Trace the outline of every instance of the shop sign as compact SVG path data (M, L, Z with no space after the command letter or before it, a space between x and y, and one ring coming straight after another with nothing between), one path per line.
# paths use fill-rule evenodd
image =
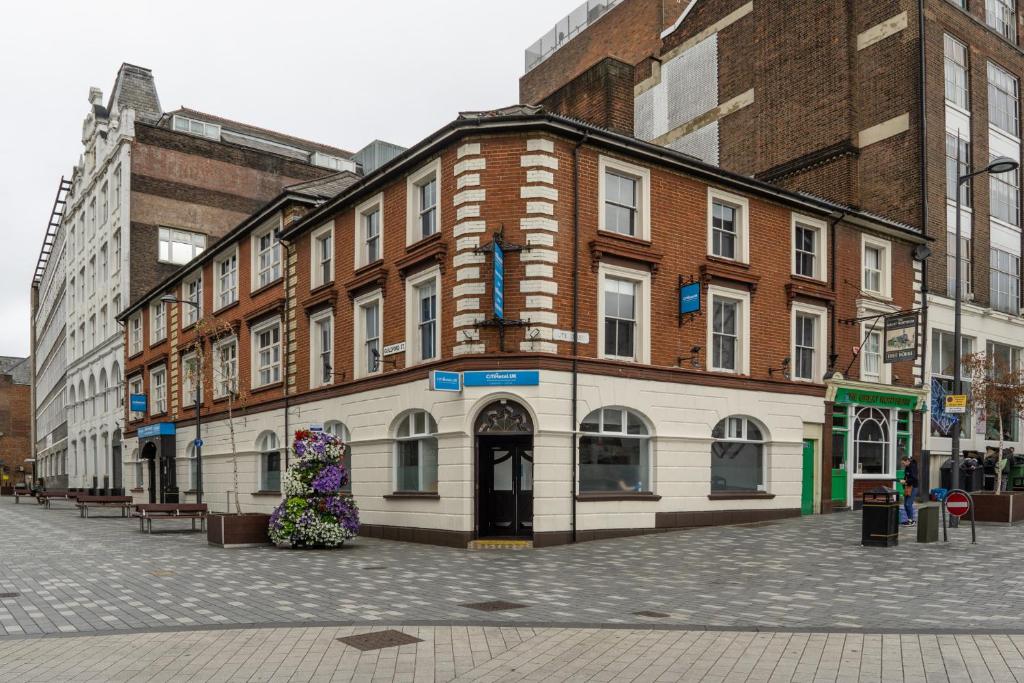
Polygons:
M573 342L573 332L570 330L561 330L555 329L552 333L552 338L554 341ZM575 335L579 344L583 344L585 345L590 343L589 332L580 331Z
M311 424L309 427L309 431L312 432L322 432L325 430L324 429L322 424Z
M176 429L175 423L169 422L162 422L143 426L139 428L137 434L139 438L143 438L167 435L176 435Z
M493 264L493 314L496 319L501 320L504 318L503 311L504 289L504 252L497 238L492 244Z
M917 340L919 321L919 313L899 314L886 317L884 323L884 363L890 363L909 361L917 360Z
M494 370L492 371L467 371L463 373L463 384L467 387L523 386L539 386L539 370Z
M701 282L692 282L681 285L679 291L679 315L689 315L699 313L701 309Z
M147 396L144 394L130 394L129 399L129 407L132 412L145 412L147 409Z
M405 352L406 348L406 344L404 341L384 346L382 352L381 356L388 356L397 354Z
M839 388L836 393L835 404L853 404L885 408L894 408L904 410L916 410L918 400L916 396L862 390L851 388Z
M967 396L964 395L949 394L945 396L945 412L949 414L965 414L967 407Z
M459 392L462 390L462 378L460 373L456 372L435 370L430 372L429 378L430 384L430 389L434 391Z

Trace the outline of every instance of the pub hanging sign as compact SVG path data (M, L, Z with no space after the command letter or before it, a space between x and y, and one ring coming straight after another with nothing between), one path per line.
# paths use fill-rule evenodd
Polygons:
M918 348L919 312L903 313L887 316L884 321L884 363L892 363L917 360Z

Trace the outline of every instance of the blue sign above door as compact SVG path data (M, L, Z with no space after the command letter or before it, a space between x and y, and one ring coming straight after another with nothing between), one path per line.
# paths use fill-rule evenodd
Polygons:
M140 438L167 435L176 435L176 427L175 423L169 422L163 422L139 427L137 435Z
M460 392L462 389L462 378L460 372L440 371L435 370L430 372L430 390L437 391Z
M539 385L539 370L490 370L488 371L467 371L463 373L463 384L467 387L523 386L534 386Z
M132 412L145 412L147 409L147 396L144 394L130 394L129 401L129 407Z

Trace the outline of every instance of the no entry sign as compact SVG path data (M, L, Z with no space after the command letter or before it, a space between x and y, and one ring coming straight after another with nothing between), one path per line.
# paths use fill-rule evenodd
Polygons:
M959 518L965 516L970 510L970 498L964 491L954 490L947 495L945 502L946 507L949 513Z

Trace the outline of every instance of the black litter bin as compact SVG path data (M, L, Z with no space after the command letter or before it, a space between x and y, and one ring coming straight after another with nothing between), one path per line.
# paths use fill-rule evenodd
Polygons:
M899 496L896 490L882 486L866 492L862 495L863 518L862 523L862 545L888 547L898 545L899 529Z
M969 492L982 490L984 486L984 469L974 458L968 458L961 461L960 469L959 484L958 488ZM940 487L950 490L954 488L952 480L952 459L947 459L940 468Z

